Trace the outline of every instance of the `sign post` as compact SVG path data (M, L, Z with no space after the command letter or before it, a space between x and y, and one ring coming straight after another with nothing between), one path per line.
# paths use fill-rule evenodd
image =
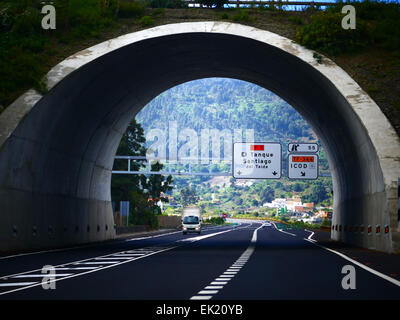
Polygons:
M281 154L282 152L280 143L237 142L233 144L233 157L232 174L234 178L239 179L281 179Z
M122 226L122 216L126 216L126 226L128 226L129 210L129 201L121 201L120 204L120 226Z

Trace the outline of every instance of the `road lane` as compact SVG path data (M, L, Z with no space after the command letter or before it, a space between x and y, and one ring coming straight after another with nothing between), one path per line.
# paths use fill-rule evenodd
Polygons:
M214 231L217 235L192 242L183 242L175 241L175 246L178 242L180 245L176 248L146 257L142 259L122 264L96 272L88 272L83 275L56 282L57 290L44 290L38 286L0 296L0 299L189 299L193 291L200 290L204 283L216 276L236 259L247 247L250 242L253 231L250 225L244 225L233 229L229 232L219 233ZM176 236L177 240L182 240L181 236Z
M344 265L353 265L348 261L335 254L304 240L310 233L303 230L293 231L294 236L281 232L272 227L264 227L258 233L258 239L255 251L251 258L238 276L213 298L218 299L252 299L256 300L265 299L367 299L400 299L400 288L389 282L355 265L356 275L356 290L343 290L341 283L344 276L341 272Z
M341 273L342 267L353 263L336 254L324 249L305 239L309 238L311 233L304 230L289 230L282 232L271 226L263 226L259 223L248 223L235 228L224 227L205 230L201 236L176 233L153 238L145 238L140 240L115 242L111 247L102 246L64 252L69 257L86 253L87 260L75 266L81 268L84 274L56 282L57 290L44 290L38 286L1 296L0 299L132 299L188 300L192 298L224 300L303 299L400 299L400 288L389 282L355 265L357 290L344 290L341 285L344 274ZM59 252L46 254L46 261L51 260L64 259ZM71 270L69 264L59 268L58 272L68 274L77 270ZM97 262L110 265L101 270L83 268L95 268ZM28 283L36 279L20 277L19 281ZM93 256L99 252L106 253L106 257ZM17 259L26 259L29 257L21 257Z
M105 255L125 250L130 250L143 247L154 246L163 246L181 239L186 239L197 236L197 234L182 235L182 232L175 232L177 233L146 237L126 239L123 239L101 243L68 248L55 251L51 250L37 253L7 257L0 257L0 277L32 270L39 269L46 265L58 265L67 263ZM220 227L205 227L202 232L202 235L213 233L233 227L222 226Z

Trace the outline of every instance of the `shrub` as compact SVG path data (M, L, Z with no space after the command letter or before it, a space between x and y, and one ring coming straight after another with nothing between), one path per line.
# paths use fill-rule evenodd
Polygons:
M299 43L313 49L322 51L326 53L335 55L336 54L355 51L365 47L370 43L370 37L366 23L362 21L357 21L357 26L355 30L346 30L341 27L341 23L343 16L341 13L330 13L320 12L313 15L309 24L299 28L296 35L296 38Z
M122 18L138 18L142 16L143 16L145 9L145 4L142 2L136 1L132 1L134 2L120 2L120 8L119 6L118 16Z
M101 9L98 4L98 0L69 0L68 11L71 25L75 26L80 25L92 26L96 26L101 19Z
M232 20L236 22L250 22L251 20L251 18L249 16L247 11L240 10L239 13L232 15Z
M221 13L221 19L228 19L229 17L227 13L223 13L222 15Z
M296 15L291 15L291 17L290 15L288 19L291 23L292 22L295 24L299 25L303 25L304 23L303 19L300 17Z
M214 225L219 225L224 224L224 219L221 217L212 217L207 221L210 223Z
M155 16L160 15L164 16L165 14L165 9L163 8L156 8L151 11L151 16Z
M139 21L139 23L143 26L148 26L154 24L155 21L149 16L143 16Z

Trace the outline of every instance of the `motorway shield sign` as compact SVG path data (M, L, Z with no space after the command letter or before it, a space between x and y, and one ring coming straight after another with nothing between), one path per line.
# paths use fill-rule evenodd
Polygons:
M314 154L299 154L288 154L288 175L289 179L318 179L318 155Z
M281 179L281 152L282 152L280 143L269 143L247 142L239 142L233 144L233 158L232 173L234 178L239 179Z
M317 153L319 150L318 144L316 143L289 143L288 146L288 151L291 153L297 153L297 152L301 153L306 152Z

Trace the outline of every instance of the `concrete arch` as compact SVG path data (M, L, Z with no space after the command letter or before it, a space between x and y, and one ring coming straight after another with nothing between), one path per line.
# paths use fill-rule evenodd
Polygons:
M344 71L325 57L320 65L313 56L313 52L273 33L238 24L215 22L198 22L165 25L119 37L80 52L61 62L48 73L47 80L50 90L44 97L31 90L22 96L0 115L0 250L15 250L65 245L110 239L114 237L114 233L110 198L110 183L113 160L120 138L132 117L155 96L177 84L204 77L230 77L252 82L273 91L291 104L311 124L327 151L334 184L334 211L333 224L342 226L331 233L332 238L391 253L400 249L397 210L397 180L400 175L400 139L377 105ZM349 226L362 226L366 228L364 232L349 232ZM382 233L375 233L375 225L381 225ZM385 225L391 226L387 235L382 231ZM369 224L374 229L371 234L366 233Z

